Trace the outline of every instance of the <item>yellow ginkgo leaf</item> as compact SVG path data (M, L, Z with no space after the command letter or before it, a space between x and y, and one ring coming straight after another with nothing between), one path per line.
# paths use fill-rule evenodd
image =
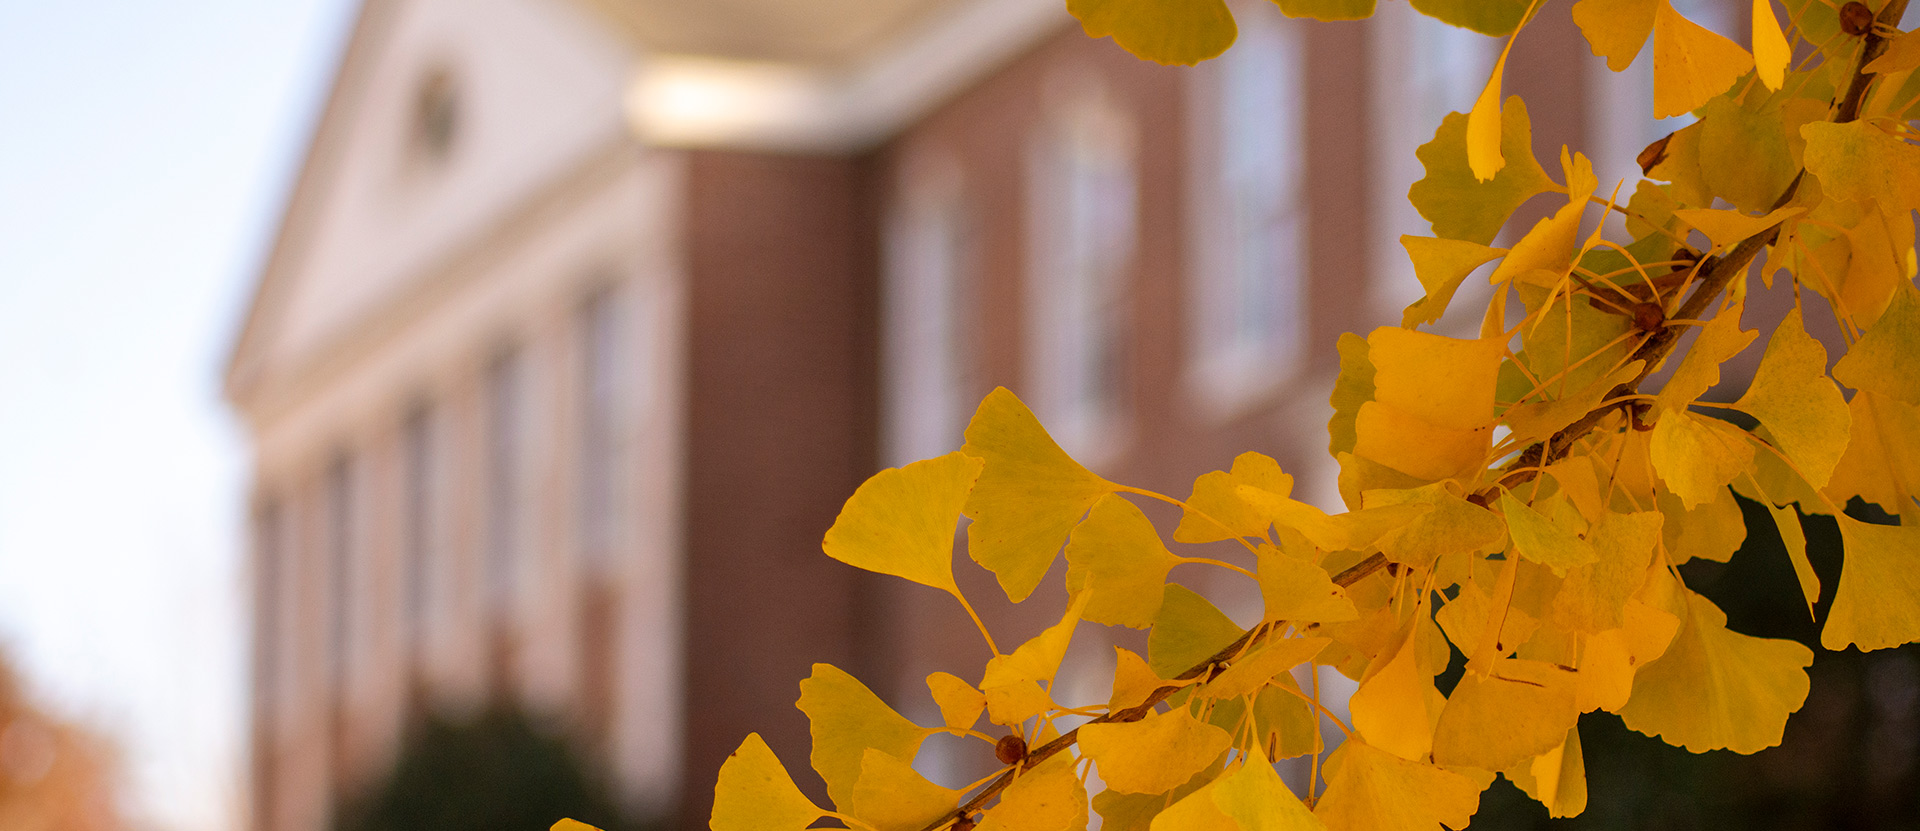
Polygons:
M1415 151L1427 174L1409 190L1409 200L1431 224L1434 236L1490 245L1512 212L1530 198L1556 187L1533 153L1527 107L1518 96L1509 97L1500 109L1500 154L1506 163L1490 181L1478 180L1467 163L1466 140L1468 115L1457 113L1446 115L1432 140Z
M1445 700L1433 686L1433 678L1440 668L1426 660L1420 639L1430 637L1421 626L1409 625L1370 665L1348 703L1354 729L1372 746L1405 759L1416 760L1425 758L1432 748L1434 725Z
M1195 719L1185 707L1162 713L1150 713L1137 722L1090 723L1079 728L1079 745L1084 755L1094 760L1102 778L1111 789L1128 793L1163 793L1185 783L1230 747L1232 740L1225 730Z
M1774 13L1771 0L1754 0L1751 15L1753 31L1753 55L1757 76L1771 90L1779 90L1784 83L1786 71L1791 61L1791 49Z
M1165 808L1152 817L1148 831L1239 831L1239 824L1222 810L1212 796L1218 784L1218 778L1201 788L1169 801L1169 797L1156 794L1152 795L1154 802L1164 804ZM1148 795L1130 795L1141 799Z
M1088 37L1097 38L1111 36L1115 42L1137 57L1163 64L1192 65L1219 55L1235 42L1237 27L1226 3L1221 0L1068 0L1067 9L1081 24Z
M941 711L943 722L947 727L955 729L970 729L977 721L986 704L985 696L970 684L958 677L946 672L934 672L925 679L932 697Z
M1871 392L1920 407L1920 338L1920 292L1909 285L1895 292L1891 301L1875 323L1833 368L1833 377L1850 387Z
M1478 808L1481 787L1467 777L1429 764L1406 760L1359 740L1348 740L1331 754L1324 766L1327 772L1327 785L1313 812L1333 831L1430 831L1440 824L1452 829L1464 829Z
M1442 556L1477 550L1498 542L1506 533L1505 525L1498 516L1450 490L1446 483L1436 483L1413 489L1378 489L1365 492L1364 500L1368 509L1404 504L1430 504L1431 509L1381 536L1376 542L1390 561L1418 568L1426 567Z
M1225 774L1210 788L1212 799L1223 813L1236 822L1240 831L1315 831L1326 827L1282 781L1260 747L1256 745L1247 754L1238 768Z
M1531 0L1411 0L1410 5L1419 12L1452 25L1472 30L1484 35L1496 37L1508 35L1518 28L1534 4Z
M1508 493L1502 493L1499 504L1507 523L1515 551L1525 558L1549 567L1558 576L1565 576L1567 569L1595 562L1598 556L1591 545L1574 530L1567 528Z
M1804 703L1810 685L1805 668L1812 663L1813 652L1793 641L1751 637L1726 629L1726 616L1713 602L1684 588L1680 593L1686 614L1679 631L1662 656L1637 671L1630 700L1619 712L1628 727L1697 753L1720 748L1746 754L1779 744L1787 717Z
M1242 629L1204 597L1177 583L1167 583L1160 614L1149 633L1148 644L1148 664L1157 676L1173 678L1210 657L1240 637Z
M1633 680L1639 668L1661 656L1669 646L1680 625L1679 617L1637 600L1629 600L1623 611L1624 626L1605 631L1588 639L1582 654L1576 689L1576 705L1583 713L1598 710L1617 712L1628 703L1633 690Z
M1868 63L1863 69L1867 73L1887 75L1920 68L1920 37L1911 31L1899 34L1887 42L1886 48L1879 57Z
M1489 615L1495 611L1492 598L1478 583L1471 580L1462 583L1458 595L1439 609L1434 618L1450 642L1465 655L1472 656L1480 652L1480 640L1489 629ZM1503 612L1497 647L1493 653L1494 657L1504 657L1529 640L1540 622L1523 609L1508 607Z
M1563 744L1504 773L1516 786L1547 808L1550 818L1564 818L1576 816L1583 812L1587 802L1587 790L1582 751L1577 728L1569 730Z
M1920 207L1920 148L1893 136L1866 121L1839 123L1820 121L1804 125L1800 131L1806 141L1803 157L1806 169L1819 179L1822 191L1826 196L1853 202L1874 201L1884 210L1910 211Z
M1465 138L1468 167L1477 181L1484 182L1491 180L1505 164L1501 151L1501 88L1505 61L1511 47L1511 40L1507 49L1503 50L1492 69L1489 79L1468 115Z
M1100 497L1116 488L1072 460L1051 438L1030 411L1011 391L998 387L983 400L966 430L966 442L961 452L986 461L963 512L973 520L967 531L969 555L994 573L1011 600L1021 602L1037 587L1073 527Z
M1534 442L1543 441L1592 412L1619 386L1637 377L1645 362L1637 360L1627 362L1610 373L1594 379L1578 389L1542 401L1531 401L1514 405L1503 414L1503 419L1516 440Z
M1292 637L1288 638L1270 638L1235 661L1226 669L1201 688L1197 694L1205 698L1236 698L1255 693L1279 675L1311 659L1327 646L1331 639L1316 637Z
M797 705L809 718L812 741L811 765L825 781L830 799L838 806L850 806L866 750L871 748L901 759L912 759L929 731L899 715L859 680L832 665L816 663L810 676L800 683L801 694Z
M1465 474L1483 461L1491 445L1492 424L1476 429L1458 429L1435 424L1379 401L1369 401L1362 405L1355 422L1356 442L1353 453L1428 483Z
M1088 798L1086 788L1075 773L1075 760L1072 754L1060 753L1021 773L1003 792L1000 801L985 812L976 827L977 831L1075 831L1085 828L1088 816Z
M568 818L563 818L550 826L550 831L601 831L597 827Z
M1653 27L1655 10L1662 0L1580 0L1572 7L1572 17L1587 39L1594 55L1606 58L1609 69L1617 72L1624 71L1638 55Z
M1167 682L1150 668L1145 660L1125 648L1114 647L1117 654L1112 691L1108 704L1109 710L1115 712L1135 707L1144 702L1153 691Z
M1842 514L1837 516L1843 541L1842 572L1821 638L1822 646L1837 651L1852 645L1862 650L1889 648L1920 640L1920 575L1912 566L1915 553L1920 551L1920 528L1910 516L1902 519L1908 524L1899 526L1868 524Z
M1345 591L1334 583L1323 568L1305 559L1288 554L1273 546L1264 544L1259 547L1258 581L1265 608L1265 619L1273 621L1310 622L1333 622L1357 619L1359 615Z
M1477 430L1491 423L1494 417L1496 385L1504 347L1499 339L1461 339L1391 327L1380 327L1368 336L1370 361L1374 367L1374 399L1432 424L1460 430Z
M1799 129L1806 121L1826 118L1826 103L1797 99L1782 101L1756 93L1739 99L1729 96L1717 96L1700 109L1698 145L1708 148L1740 148L1738 152L1696 152L1700 183L1744 213L1764 213L1774 211L1774 205L1801 171ZM1721 246L1729 234L1721 229L1697 226Z
M1751 465L1755 451L1745 432L1723 421L1694 415L1683 410L1674 410L1663 415L1655 426L1650 445L1650 458L1659 475L1689 510L1701 504L1715 499L1736 476Z
M1561 746L1580 715L1575 699L1576 673L1546 662L1512 658L1495 661L1486 675L1470 670L1462 676L1441 713L1433 740L1433 759L1436 764L1477 768L1491 771L1506 770L1521 762Z
M800 792L789 774L758 733L749 735L720 767L709 827L715 831L802 831L825 813ZM846 785L849 793L853 784L850 780ZM567 831L556 824L555 831Z
M1805 212L1805 207L1788 206L1759 217L1750 216L1735 210L1688 208L1674 210L1674 215L1704 234L1716 248L1729 248L1785 220Z
M1129 501L1113 493L1097 501L1085 520L1073 529L1065 553L1069 564L1066 580L1068 592L1086 592L1088 596L1084 619L1103 624L1145 628L1151 625L1160 608L1167 574L1178 560L1161 541L1151 521Z
M982 460L957 452L876 473L856 490L824 537L823 547L826 555L851 565L957 593L952 571L953 541L961 510L982 468Z
M1666 518L1663 529L1669 561L1676 566L1695 558L1727 563L1744 543L1747 533L1744 517L1731 489L1722 488L1714 492L1712 499L1689 510L1679 496L1662 491L1657 498L1657 506Z
M1298 18L1303 17L1324 21L1359 20L1372 16L1376 7L1376 0L1274 0L1285 16Z
M1687 19L1662 0L1655 9L1654 24L1655 118L1666 118L1691 112L1724 91L1755 66L1753 56L1734 42Z
M1271 520L1236 494L1237 488L1244 485L1287 497L1291 492L1294 478L1284 473L1272 458L1256 452L1247 452L1235 457L1230 471L1214 471L1201 475L1195 482L1192 494L1186 502L1181 520L1173 534L1174 540L1185 543L1203 543L1239 537L1264 537Z
M1855 495L1892 513L1911 513L1913 495L1920 494L1920 409L1863 389L1849 403L1851 433L1849 443L1826 489L1826 493L1835 503L1844 504Z
M1102 817L1101 831L1150 831L1160 815L1172 806L1180 804L1188 795L1215 782L1224 768L1225 755L1219 761L1203 770L1183 785L1163 794L1128 794L1106 789L1092 798L1092 806ZM1177 817L1173 820L1175 828L1192 828L1191 822L1221 822L1221 831L1237 831L1230 819L1216 809L1202 817L1191 807L1185 810L1197 814L1193 819L1184 820ZM1196 827L1204 829L1214 827L1202 824Z
M860 777L853 791L853 801L847 813L865 822L877 831L919 831L958 805L965 792L943 787L929 781L905 761L869 747L864 751Z
M1596 633L1624 625L1624 608L1629 598L1643 583L1656 546L1661 542L1664 516L1656 510L1623 514L1610 512L1595 527L1591 535L1591 545L1597 556L1595 562L1569 569L1565 582L1553 599L1553 622L1568 631Z
M1807 556L1805 536L1798 513L1792 506L1780 507L1765 505L1772 516L1782 540L1808 608L1810 619L1814 614L1814 606L1821 594L1821 585Z
M1013 653L992 659L987 666L982 688L1017 680L1050 682L1057 671L1090 598L1088 592L1079 592L1072 597L1060 621L1021 645Z
M1756 417L1767 427L1781 453L1789 458L1812 487L1824 488L1846 447L1851 421L1846 400L1827 375L1827 354L1825 348L1805 331L1799 308L1794 308L1776 328L1748 391L1734 406ZM1914 353L1909 353L1905 360L1910 363Z
M1590 162L1584 155L1569 154L1563 147L1561 158L1563 172L1568 180L1569 200L1554 215L1540 220L1516 243L1503 261L1489 276L1490 284L1497 285L1515 282L1554 289L1562 283L1575 258L1580 223L1597 185ZM1504 345L1505 337L1491 337L1483 340Z
M1740 328L1744 304L1736 304L1722 310L1702 327L1693 346L1687 351L1680 364L1656 397L1654 407L1659 411L1685 408L1720 381L1720 365L1745 350L1759 334L1756 330L1744 330Z
M1343 332L1336 342L1341 367L1329 401L1335 413L1329 421L1330 453L1336 456L1353 451L1357 439L1355 427L1360 406L1373 399L1375 371L1369 356L1370 349L1366 339L1352 332Z
M1400 241L1410 257L1417 278L1425 289L1425 297L1405 308L1401 326L1407 328L1437 321L1442 317L1458 288L1469 274L1481 266L1506 254L1508 249L1494 248L1471 241L1407 235L1401 235Z

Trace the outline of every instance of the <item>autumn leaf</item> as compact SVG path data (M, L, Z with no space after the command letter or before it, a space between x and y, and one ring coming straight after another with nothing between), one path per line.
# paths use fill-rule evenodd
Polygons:
M1468 778L1430 764L1406 760L1357 740L1349 740L1336 749L1326 762L1327 789L1315 807L1315 813L1334 831L1430 831L1440 825L1455 829L1465 828L1478 807L1481 788Z
M1136 722L1089 723L1080 727L1079 740L1082 752L1094 761L1109 788L1125 793L1162 793L1182 784L1227 750L1233 741L1226 731L1196 719L1186 708L1175 708L1169 711L1149 713Z
M1736 80L1754 67L1754 59L1746 50L1724 37L1694 23L1675 11L1667 0L1662 0L1655 9L1654 22L1655 67L1654 118L1664 118L1686 114L1698 108L1733 85Z
M868 748L899 758L912 759L929 731L902 717L853 676L828 664L816 663L810 676L801 682L801 695L797 705L808 718L813 742L811 758L813 768L825 779L829 797L838 806L850 806Z
M1285 498L1292 492L1293 477L1283 472L1276 460L1256 452L1247 452L1235 457L1230 470L1210 472L1196 478L1191 496L1186 501L1181 519L1173 534L1174 540L1185 543L1203 543L1238 537L1265 537L1270 523L1265 514L1238 496L1236 489L1242 485L1259 488Z
M1579 0L1572 8L1573 19L1587 39L1594 55L1606 58L1609 69L1618 72L1627 69L1640 51L1653 28L1655 11L1663 0Z
M822 549L830 557L867 570L895 576L957 594L952 568L954 538L960 513L983 466L982 460L956 452L876 474L857 489L825 536Z
M1079 20L1088 38L1112 37L1116 43L1138 57L1164 64L1192 65L1217 56L1233 44L1237 36L1237 27L1226 3L1221 0L1067 0L1068 11Z
M1825 348L1805 331L1800 310L1796 307L1776 328L1749 389L1734 406L1758 418L1768 429L1782 454L1792 461L1813 488L1825 487L1847 444L1851 420L1846 401L1827 373L1827 354Z
M1085 520L1074 528L1065 551L1069 566L1066 579L1068 592L1089 592L1085 619L1104 624L1144 628L1151 625L1160 608L1167 574L1179 560L1163 544L1149 519L1129 501L1112 493L1098 500Z
M751 733L723 764L718 775L710 826L715 831L800 831L825 814L801 793L786 770L758 733Z
M1148 664L1159 677L1172 678L1210 657L1240 637L1243 630L1203 596L1177 583L1168 583L1165 587L1161 612L1150 631L1148 641Z
M854 788L849 814L867 823L877 831L918 831L957 806L965 792L946 788L929 781L905 761L868 747L863 754L860 776Z
M1435 237L1468 241L1484 245L1490 245L1510 214L1529 198L1556 187L1533 154L1530 121L1525 103L1516 96L1507 98L1500 110L1500 154L1506 163L1490 181L1477 180L1467 161L1467 115L1456 113L1445 116L1433 139L1415 152L1425 167L1426 176L1412 185L1408 199L1431 224Z
M1920 551L1920 525L1908 524L1899 526L1870 524L1842 514L1837 516L1843 541L1843 562L1840 580L1820 641L1825 648L1837 651L1852 645L1864 650L1889 648L1920 640L1920 575L1913 567L1914 554Z
M1004 387L993 390L982 402L966 430L966 442L961 452L984 460L984 465L963 510L973 521L967 532L969 556L995 574L1011 601L1021 602L1037 587L1073 527L1099 499L1116 487L1082 467L1058 447L1026 406Z
M1686 615L1676 638L1659 659L1639 670L1629 701L1619 712L1628 727L1697 753L1726 748L1739 753L1750 753L1779 744L1787 717L1804 703L1810 685L1805 669L1812 661L1812 651L1792 641L1751 637L1726 629L1726 616L1711 600L1682 589Z
M940 710L945 726L955 729L970 729L977 721L986 704L985 695L964 680L947 672L936 672L929 675L926 680L932 697Z

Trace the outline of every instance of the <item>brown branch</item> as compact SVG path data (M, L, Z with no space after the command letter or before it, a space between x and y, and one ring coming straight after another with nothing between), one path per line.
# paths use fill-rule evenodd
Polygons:
M978 811L994 796L1011 784L1020 770L1032 767L1075 744L1079 727L1041 746L1033 749L1019 762L1009 768L967 801L926 827L923 831L936 831ZM1278 628L1279 623L1263 623L1244 632L1240 637L1205 660L1172 679L1178 682L1194 681L1222 668L1250 647L1257 645ZM1092 719L1089 724L1134 722L1144 718L1160 703L1191 684L1175 683L1154 689L1141 704ZM1384 568L1388 564L1383 554L1376 552L1332 577L1334 583L1345 588Z
M1777 223L1744 240L1731 251L1695 266L1700 283L1669 319L1696 320L1765 247L1775 242L1781 224ZM1510 488L1536 477L1540 468L1557 460L1620 405L1610 404L1590 412L1545 441L1529 446L1507 469L1512 471L1495 485L1473 495L1482 505L1504 488ZM1910 0L1891 0L1878 15L1874 28L1866 34L1850 85L1836 112L1835 123L1855 121L1872 79L1862 68L1885 51L1886 40L1879 35L1881 26L1896 26ZM1039 764L1077 743L1078 727L1035 749L954 810L927 826L923 831L937 831L971 816L1012 783L1021 770ZM1638 375L1630 382L1616 386L1606 398L1615 401L1637 394L1638 385L1672 352L1682 329L1668 324L1650 334L1629 359L1646 361ZM1185 682L1208 677L1278 629L1278 623L1261 623L1243 633L1238 639L1171 680ZM1158 687L1139 705L1092 719L1089 724L1135 722L1145 717L1153 708L1190 684L1178 683ZM1375 552L1333 577L1333 582L1345 589L1387 566L1383 553ZM1803 168L1772 207L1776 210L1791 202L1805 173Z
M1779 222L1742 241L1731 251L1695 267L1701 278L1695 290L1669 319L1697 320L1735 277L1745 271L1761 250L1777 241ZM1564 457L1579 439L1584 437L1621 406L1616 402L1593 410L1544 441L1528 446L1505 470L1510 471L1495 484L1475 494L1483 504L1498 495L1499 490L1512 488L1535 478L1543 467ZM1880 35L1881 28L1896 26L1910 0L1891 0L1878 14L1875 24L1863 37L1863 43L1848 90L1836 108L1834 123L1856 121L1874 76L1863 71L1865 66L1885 52L1888 40ZM1618 402L1638 394L1638 387L1674 349L1683 330L1667 324L1648 336L1628 359L1645 361L1634 380L1614 387L1603 400ZM1804 167L1771 207L1773 211L1792 202L1806 173Z

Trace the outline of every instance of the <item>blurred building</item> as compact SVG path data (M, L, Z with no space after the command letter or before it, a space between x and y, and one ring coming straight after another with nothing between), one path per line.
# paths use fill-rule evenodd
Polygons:
M859 573L821 556L818 541L847 495L873 470L954 449L975 402L997 383L1021 393L1065 447L1108 477L1183 495L1191 478L1253 448L1279 458L1318 502L1336 502L1323 443L1337 334L1392 322L1418 291L1396 237L1427 231L1404 197L1421 172L1411 150L1477 94L1498 43L1421 19L1396 3L1365 24L1287 22L1266 2L1239 5L1240 46L1198 69L1155 67L1085 35L1053 0L366 0L230 361L227 391L255 438L253 824L262 831L313 831L387 768L405 727L423 713L510 699L549 716L589 748L633 809L704 828L714 771L748 731L760 731L806 784L807 737L794 686L817 660L848 668L910 715L931 712L920 678L937 667L967 673L987 655L945 598ZM1644 123L1645 101L1589 97L1585 45L1562 14L1520 43L1507 87L1528 97L1543 158L1567 142L1624 162L1651 137L1616 125ZM992 618L1012 630L1037 617L1001 601Z

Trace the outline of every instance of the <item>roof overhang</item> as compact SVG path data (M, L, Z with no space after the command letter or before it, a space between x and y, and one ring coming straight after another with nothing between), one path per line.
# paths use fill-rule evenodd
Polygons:
M636 69L626 104L633 130L644 140L657 146L736 149L768 152L849 153L875 146L963 87L1072 21L1061 0L702 0L580 0L604 14L647 55Z

